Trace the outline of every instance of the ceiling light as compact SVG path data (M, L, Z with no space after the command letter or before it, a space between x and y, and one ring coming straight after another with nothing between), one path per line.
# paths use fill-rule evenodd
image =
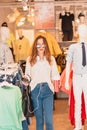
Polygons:
M26 18L25 17L21 17L20 20L21 21L23 21L21 22L25 21Z
M34 24L36 23L32 22L32 26L36 25Z
M28 10L28 6L26 5L24 5L23 8L24 11L27 11Z
M20 16L20 12L16 9L18 8L14 8L14 10L13 8L11 13L7 15L7 18L10 23L15 22L15 20Z
M23 0L19 0L17 1L21 1Z
M18 27L23 25L25 23L22 21L18 22L17 25Z
M15 14L13 13L9 13L11 14L8 14L7 18L9 23L11 23L15 21L16 19Z
M20 14L20 13L17 9L16 7L14 10L13 9L16 19Z
M17 26L21 26L25 23L26 17L22 16L21 14L16 20L16 24Z

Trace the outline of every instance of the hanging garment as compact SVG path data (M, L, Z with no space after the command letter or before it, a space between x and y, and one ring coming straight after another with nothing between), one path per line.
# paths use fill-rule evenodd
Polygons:
M22 125L21 121L22 117L22 97L20 89L16 86L12 85L13 86L6 86L8 87L4 86L0 86L0 130L10 130L8 129L17 130L22 130Z

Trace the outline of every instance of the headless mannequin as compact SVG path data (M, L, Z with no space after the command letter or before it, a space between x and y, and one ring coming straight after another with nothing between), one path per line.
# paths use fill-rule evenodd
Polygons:
M1 36L1 40L5 42L8 37L9 37L10 33L8 28L6 27L1 27L1 34L0 32Z
M69 41L73 40L74 24L74 14L70 12L70 8L68 6L67 8L65 7L62 12L63 13L60 13L59 17L60 21L59 19L59 26L60 24L59 30L62 31L63 35L63 39L61 40L65 41ZM60 27L61 27L61 28L60 29Z
M86 42L87 32L86 28L87 28L85 24L81 24L81 26L82 27L78 28L79 39L79 43L84 42L85 43ZM68 79L69 81L70 68L70 64L72 63L67 62L66 67L66 78L67 76L65 84L66 89L70 90L69 89L70 87L69 84Z
M85 24L80 24L78 28L78 34L79 34L79 43L85 42L84 43L87 43L86 41L86 37L87 37L87 26ZM70 85L69 85L70 65L72 64L69 62L66 63L66 81L65 81L65 88L68 90L70 89ZM75 130L77 130L76 128ZM75 94L74 95L75 96ZM79 86L78 86L79 87ZM80 88L79 89L80 89Z
M0 32L1 36L0 47L0 64L7 63L13 63L14 62L12 54L10 49L7 43L6 42L7 37L8 39L10 32L9 34L9 29L6 27L1 27L0 31L2 32Z
M22 29L18 29L18 35L20 40L22 40L24 38Z

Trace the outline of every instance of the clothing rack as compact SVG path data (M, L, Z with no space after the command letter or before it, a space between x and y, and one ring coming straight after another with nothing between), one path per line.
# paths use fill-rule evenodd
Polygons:
M4 64L0 65L0 86L5 87L11 87L13 85L12 82L13 78L16 74L18 71L18 65L14 63L15 64L11 63L13 64Z

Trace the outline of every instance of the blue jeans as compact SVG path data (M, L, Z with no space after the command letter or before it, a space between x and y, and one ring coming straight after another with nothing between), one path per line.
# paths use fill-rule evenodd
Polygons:
M34 112L36 119L36 130L43 130L44 128L44 122L46 125L46 130L53 130L53 93L50 89L47 83L40 83L39 85L38 83L34 90L31 91L31 95L33 102L35 112L34 110Z
M23 120L22 122L22 126L23 130L30 130L28 128L28 124L26 120Z

